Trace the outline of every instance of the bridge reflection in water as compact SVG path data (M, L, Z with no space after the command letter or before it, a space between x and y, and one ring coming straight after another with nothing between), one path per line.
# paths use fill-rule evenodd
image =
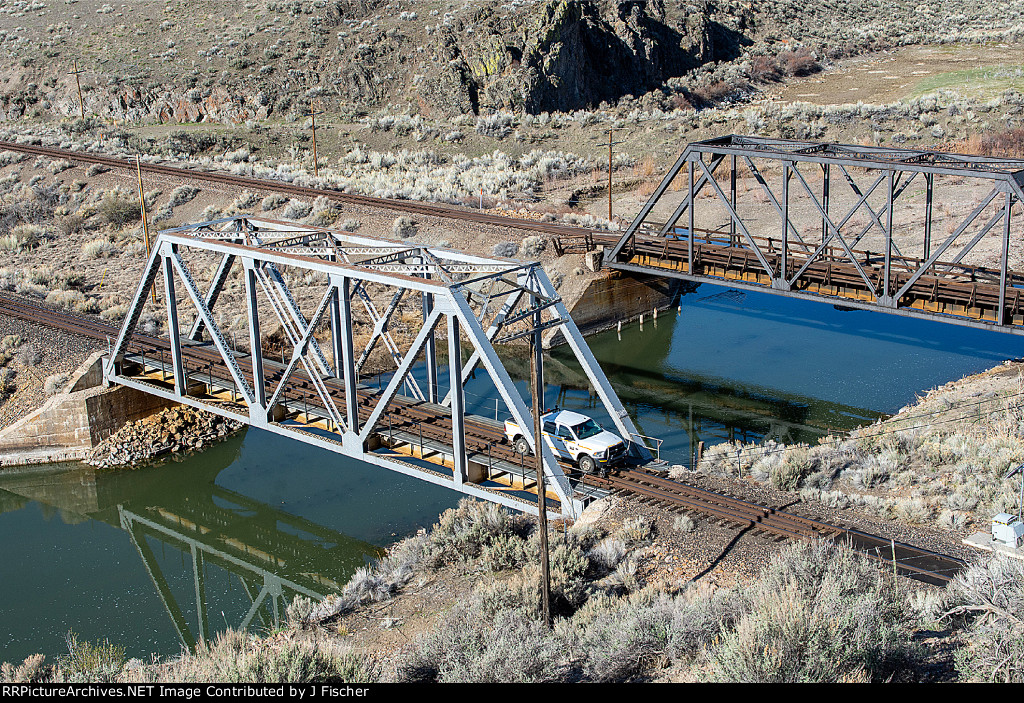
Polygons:
M174 466L118 473L83 470L46 474L28 473L3 477L0 481L0 510L20 510L30 499L59 510L66 521L95 520L125 530L182 647L191 649L225 627L267 629L281 625L287 605L299 594L317 600L340 590L356 569L382 554L380 548L213 483L226 464L221 460L180 471ZM123 567L111 563L111 587L116 589ZM203 456L218 458L216 449ZM186 461L197 463L201 457L192 457ZM206 587L212 579L216 587Z

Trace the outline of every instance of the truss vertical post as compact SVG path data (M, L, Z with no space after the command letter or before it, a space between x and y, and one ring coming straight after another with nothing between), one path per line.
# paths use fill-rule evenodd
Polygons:
M893 230L893 210L895 178L895 172L891 170L887 174L887 184L888 210L886 214L884 276L883 295L879 303L889 306L896 306L891 296L890 285Z
M1005 196L1005 209L1000 270L1000 286L998 308L996 316L996 323L1000 325L1005 324L1006 285L1007 278L1008 260L1010 236L1012 200L1012 194L1008 191Z
M930 257L931 249L931 240L933 217L932 211L933 207L934 173L926 173L926 194L925 213L923 254L922 259L926 260Z
M829 203L830 197L830 163L822 163L823 175L822 206L823 211L822 228L822 242L824 242L828 236Z
M251 258L245 258L243 262L246 292L247 309L249 321L249 338L251 365L254 393L254 400L249 409L250 422L259 427L265 427L269 419L268 415L266 387L263 362L263 358L257 296L257 284L255 266L255 261Z
M427 376L427 391L426 398L428 402L436 404L439 399L435 335L431 334L426 341L425 350L425 361ZM424 322L429 318L434 306L434 294L427 292L422 292L421 297L422 318ZM424 272L424 278L430 279L430 272Z
M460 487L468 477L467 466L468 465L465 440L465 398L461 375L462 367L462 359L460 337L460 324L458 316L454 312L447 315L448 331L449 369L453 446L453 477L456 487Z
M694 246L695 206L694 162L692 158L688 158L687 162L689 191L688 196L688 236L687 259L687 273L693 275Z
M359 402L355 369L352 310L351 312L351 281L350 277L331 276L331 282L335 286L339 317L339 329L341 333L341 376L344 381L345 395L346 421L348 433L344 442L347 446L352 441L358 441L359 427L358 406Z
M174 244L165 245L162 252L165 284L165 294L168 320L167 321L174 378L175 392L180 397L186 396L187 386L187 381L184 377L184 369L181 349L179 324L175 291L173 266L170 256L177 250Z
M736 171L737 163L737 159L736 155L730 155L730 202L733 211L736 211L737 201L737 175ZM730 245L732 246L736 236L736 218L730 218Z
M196 543L191 543L190 548L193 564L193 570L197 609L198 626L197 631L200 641L205 642L209 641L209 625L207 615L207 602L205 584L205 559L203 553L197 549Z
M333 377L340 380L344 378L343 360L342 339L343 333L341 323L341 314L340 310L341 302L340 290L338 294L334 295L329 305L329 316L331 332L331 339L333 362ZM332 287L335 283L331 281Z
M782 236L781 269L779 278L777 280L780 285L781 289L786 290L790 289L788 278L788 233L790 228L789 221L789 209L790 199L789 195L790 165L789 161L783 161L783 168L782 199L782 211L783 229Z

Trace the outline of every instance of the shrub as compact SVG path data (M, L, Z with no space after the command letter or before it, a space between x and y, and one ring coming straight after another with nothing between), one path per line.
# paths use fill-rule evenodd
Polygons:
M12 252L20 252L36 248L48 237L45 227L33 224L19 224L11 229L10 234L0 238L0 250Z
M686 533L693 532L697 526L693 518L687 515L680 515L674 520L673 525L674 529Z
M4 401L14 393L16 389L15 378L15 370L9 367L2 367L0 370L0 402Z
M108 683L116 681L126 662L125 651L122 646L112 644L106 639L96 644L80 641L75 633L69 632L66 637L69 655L59 658L57 665L60 673L68 682L83 683Z
M7 662L0 664L0 682L7 683L24 683L35 684L48 682L51 678L53 673L52 667L45 664L45 657L39 653L26 658L21 665L16 667Z
M505 242L501 242L493 246L492 253L496 256L506 258L514 257L519 251L519 246L513 242L507 241Z
M111 258L120 254L120 250L112 243L105 239L97 239L84 244L82 248L82 253L84 257L88 259Z
M306 202L300 201L292 198L285 207L281 215L288 219L296 220L301 219L309 215L312 209L312 205Z
M141 208L138 202L134 201L127 195L117 190L106 192L97 207L97 212L103 221L115 227L120 228L141 218Z
M64 238L84 231L85 223L85 218L76 213L55 218L55 225L56 233L59 238Z
M547 246L547 240L544 236L535 235L524 237L520 249L524 257L536 257L546 250Z
M371 658L342 648L327 640L319 640L308 637L280 639L259 639L245 633L229 630L219 635L212 644L200 644L194 655L187 655L167 668L167 680L186 682L269 683L363 683L376 681L379 677L378 667Z
M418 233L418 228L415 221L411 218L407 216L400 216L393 221L393 231L396 236L404 239L413 237Z
M436 564L451 563L479 556L484 548L503 534L509 534L517 530L518 524L506 511L495 504L462 499L457 508L445 511L431 533L429 550L431 561Z
M171 193L168 205L172 208L188 203L196 197L199 192L199 188L187 185L183 185L174 189Z
M523 617L521 613L505 610L492 617L482 616L479 597L471 605L453 608L427 636L418 639L397 664L397 679L406 682L438 682L525 683L558 681L563 677L565 667L558 642L551 632L537 618Z
M68 374L64 373L60 373L48 376L44 383L44 391L47 397L55 395L61 391L69 378Z
M745 606L733 629L727 630L709 656L711 678L718 681L765 682L833 682L864 676L877 679L889 674L910 655L909 625L913 618L905 602L898 595L892 578L869 564L865 558L829 542L799 544L784 551L745 594Z
M963 643L954 653L955 664L960 676L969 681L1002 682L1024 682L1024 630L1021 625L1021 614L1024 610L1024 564L1017 560L998 555L984 562L973 565L956 576L948 587L948 610L945 617L967 627Z
M800 48L798 49L782 52L779 56L779 61L784 72L790 76L805 76L817 72L821 68L817 61L807 48Z
M261 207L262 211L266 212L277 209L289 201L287 198L279 194L272 194L265 197L261 202Z

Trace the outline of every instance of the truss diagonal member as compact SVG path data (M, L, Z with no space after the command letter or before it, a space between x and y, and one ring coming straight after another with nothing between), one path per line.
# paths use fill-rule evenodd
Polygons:
M641 223L645 221L656 203L660 199L671 183L690 157L692 147L688 146L669 170L662 182L650 199L640 211L612 249L606 256L606 260L612 261L617 257L628 240L634 236Z
M121 527L128 533L129 538L139 555L145 569L173 625L183 647L194 649L196 645L196 641L175 598L171 589L159 566L157 559L146 541L139 525L127 515L122 506L118 505L118 510Z
M235 260L235 256L231 254L225 254L222 258L220 263L205 297L207 307L213 309L226 281ZM197 318L194 322L192 327L189 333L188 338L194 341L200 341L203 328L203 324L201 319Z
M894 294L894 299L898 301L905 295L921 276L925 274L955 241L976 219L998 194L999 190L998 185L988 195L967 217L941 246L929 256L905 284ZM970 250L991 228L1004 215L1001 209L985 226L974 240L966 245L953 263L958 263Z
M158 247L154 246L139 284L126 315L117 339L112 347L110 355L106 363L104 374L108 379L114 375L116 364L122 360L128 345L131 336L134 332L146 302L146 298L160 270L162 258Z
M727 196L724 193L719 186L705 163L702 160L698 162L704 172L708 177L708 181L717 194L721 202L727 209L732 219L735 223L754 252L766 273L772 278L776 278L776 273L759 247L755 242Z
M435 268L432 273L440 278L449 286L454 285L454 281L449 274L449 273L437 258L424 246L421 250L422 261L426 264L432 264Z
M232 377L233 381L244 397L247 404L251 405L255 402L253 389L243 375L220 330L216 324L210 311L207 307L179 253L170 245L165 245L166 252L185 287L186 291L202 318L207 329Z
M300 362L304 365L316 391L335 424L340 427L344 426L336 406L321 377L313 371L305 361L316 326L321 320L333 301L337 290L332 285L323 297L316 310L304 335L294 347L292 357L281 378L267 406L270 410L276 407L291 377Z
M812 201L817 207L830 231L829 235L804 263L788 283L791 286L796 283L807 269L826 249L833 239L838 238L850 261L855 267L867 286L869 290L875 291L875 284L870 279L840 234L840 228L848 222L870 195L886 178L885 173L881 174L867 191L863 194L855 205L849 210L840 223L837 226L824 210L814 193L804 179L795 164L790 168L797 176Z
M598 395L612 420L623 437L629 439L639 435L638 430L614 390L612 386L562 301L558 300L552 309L552 315L560 321L559 328ZM538 271L534 280L539 292L545 295L556 295L554 287L543 271ZM640 450L648 461L654 457L639 443Z
M519 286L509 293L504 303L486 331L484 337L490 343L504 326L506 317L518 304L522 297L527 291L524 286ZM480 352L475 348L462 369L461 378L463 385L468 380L480 362L481 358ZM441 404L448 407L451 402L451 392L444 399ZM525 279L526 273L520 275Z
M881 222L881 217L887 213L890 209L890 203L887 201L877 213L872 209L869 203L865 201L864 205L868 210L872 218L872 222L870 222L864 227L851 244L851 248L856 247L871 229L873 225L877 225L885 233L887 228ZM894 190L892 197L894 203L916 178L919 172L913 172L910 177L900 184L898 188ZM842 167L847 180L856 195L860 195L859 189L856 185L851 176L845 172L845 168ZM892 245L898 256L902 257L903 255L895 239L891 238Z
M360 430L359 438L362 443L366 442L378 423L382 414L386 411L401 385L405 382L406 377L426 343L429 336L433 334L442 313L439 306L430 313L398 368L381 394L377 396L377 401L366 422Z
M485 337L483 329L477 321L469 304L461 295L451 295L449 300L454 307L454 314L458 315L463 330L474 347L480 354L481 360L501 398L505 402L514 422L518 425L532 450L536 452L539 446L542 456L545 477L550 481L549 485L558 497L562 505L562 511L572 517L577 517L579 507L572 497L573 493L571 485L561 469L547 443L543 441L538 442L535 438L531 413L492 345Z
M291 317L300 335L304 333L307 326L305 318L278 269L274 263L268 262L266 266L269 272L269 277L286 303L285 310ZM323 353L315 337L311 343L314 359L321 374L325 375L329 374L329 366Z
M384 315L380 314L365 289L364 282L360 282L356 287L354 292L360 299L367 313L374 325L374 331L367 345L355 366L355 374L359 374L378 340L382 340L387 348L396 366L400 365L403 356L401 351L387 327L393 314L405 293L406 289L402 288L394 293ZM425 397L415 378L410 376L408 380L413 396L424 401Z
M662 237L667 235L670 230L675 227L681 217L690 207L691 200L688 192L686 199L685 197L666 221L664 225L659 232L658 236ZM694 199L698 196L708 182L707 176L702 173L694 184L693 194ZM715 155L711 160L710 172L714 173L725 157L724 155Z
M810 246L804 242L799 231L792 222L792 218L787 218L783 208L768 185L763 176L753 161L749 156L743 156L748 167L776 210L780 217L786 217L786 226L796 237L800 244L808 254L811 250Z

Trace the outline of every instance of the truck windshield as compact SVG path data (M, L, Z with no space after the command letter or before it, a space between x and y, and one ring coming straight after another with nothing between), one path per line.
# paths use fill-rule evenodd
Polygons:
M587 419L587 420L577 425L572 428L574 432L579 439L586 439L602 432L602 428L592 419Z

